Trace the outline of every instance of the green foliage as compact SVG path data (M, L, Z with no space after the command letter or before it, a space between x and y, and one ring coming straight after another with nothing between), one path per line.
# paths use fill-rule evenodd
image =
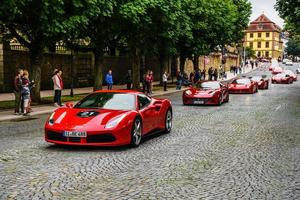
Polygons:
M252 58L256 57L255 52L251 47L246 47L246 56L250 58Z
M296 39L291 39L287 42L287 46L285 50L288 55L291 56L300 56L300 39L298 38Z

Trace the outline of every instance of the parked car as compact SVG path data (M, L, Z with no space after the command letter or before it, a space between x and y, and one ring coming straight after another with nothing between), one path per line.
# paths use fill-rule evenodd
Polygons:
M204 81L196 83L196 87L192 87L184 91L182 97L184 106L185 105L220 105L225 102L229 102L229 94L228 87L218 81Z
M283 59L282 63L285 64L286 64L287 61L289 61L289 59Z
M289 61L286 61L285 65L292 66L293 66L293 62L291 60L287 60Z
M283 73L286 74L287 74L293 78L293 81L297 81L297 74L296 74L290 70L284 70Z
M278 74L277 74L273 76L271 80L272 82L272 84L289 84L293 83L293 79L290 75L282 73Z
M296 74L300 74L300 68L297 68L296 70Z
M250 78L251 80L257 82L258 84L258 89L268 89L269 87L269 78L268 80L267 76L263 75L261 76L254 76Z
M258 84L257 82L252 80L248 78L235 78L229 85L229 93L234 94L252 94L258 92Z
M68 102L67 107L57 108L46 121L45 128L45 140L50 143L65 145L109 146L130 145L134 147L139 146L142 137L148 134L159 131L170 132L172 127L172 109L171 102L166 99L157 99L147 96L140 92L121 90L112 90L108 91L105 90L92 93L80 101L74 106Z

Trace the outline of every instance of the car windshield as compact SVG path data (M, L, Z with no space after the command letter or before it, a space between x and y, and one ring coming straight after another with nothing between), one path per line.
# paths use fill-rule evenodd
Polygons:
M251 78L252 80L257 82L260 81L261 81L262 77L258 76L255 76Z
M286 74L284 74L280 73L280 74L275 75L275 77L281 78L286 76Z
M201 89L208 90L212 90L219 89L220 87L220 83L216 81L212 81L214 82L203 82L197 83L196 87Z
M135 95L131 94L119 93L94 93L89 95L75 105L75 108L95 108L99 109L99 108L115 110L134 110L136 106L135 105Z
M233 81L233 84L237 84L242 85L250 84L251 83L250 79L237 79Z
M293 74L293 72L289 70L285 70L284 73L291 75Z

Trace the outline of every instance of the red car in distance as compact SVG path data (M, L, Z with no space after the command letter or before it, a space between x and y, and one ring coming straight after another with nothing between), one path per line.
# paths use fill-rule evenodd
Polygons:
M74 106L68 103L66 107L59 108L53 112L46 122L45 127L45 138L46 142L64 145L111 146L130 145L134 147L139 146L142 137L148 134L160 131L170 132L172 127L172 109L171 102L166 99L157 99L147 96L140 92L123 90L111 90L107 91L103 90L92 93L80 101Z
M271 64L268 69L270 70L268 71L273 71L274 68Z
M296 74L290 70L284 70L283 73L286 74L287 74L293 78L293 81L297 81L297 74Z
M273 75L281 73L283 72L283 69L280 67L275 67L274 69L273 67L272 74L275 74Z
M290 75L283 73L279 73L281 74L274 75L271 80L272 82L272 84L292 84L293 82L293 77L290 76Z
M258 83L255 81L250 80L252 79L246 78L235 78L229 85L229 93L234 94L252 94L258 92Z
M269 79L265 77L267 76L263 75L261 76L254 76L250 78L251 80L257 82L258 84L258 89L268 89L269 87Z
M192 87L184 91L183 90L183 95L182 97L184 106L185 105L220 105L225 102L229 102L229 96L228 87L217 81L205 81L201 82L197 82L196 87Z

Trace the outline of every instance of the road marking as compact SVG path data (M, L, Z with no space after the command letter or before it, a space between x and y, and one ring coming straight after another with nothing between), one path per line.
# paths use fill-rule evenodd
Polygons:
M281 108L281 105L280 105L274 110L277 111Z

